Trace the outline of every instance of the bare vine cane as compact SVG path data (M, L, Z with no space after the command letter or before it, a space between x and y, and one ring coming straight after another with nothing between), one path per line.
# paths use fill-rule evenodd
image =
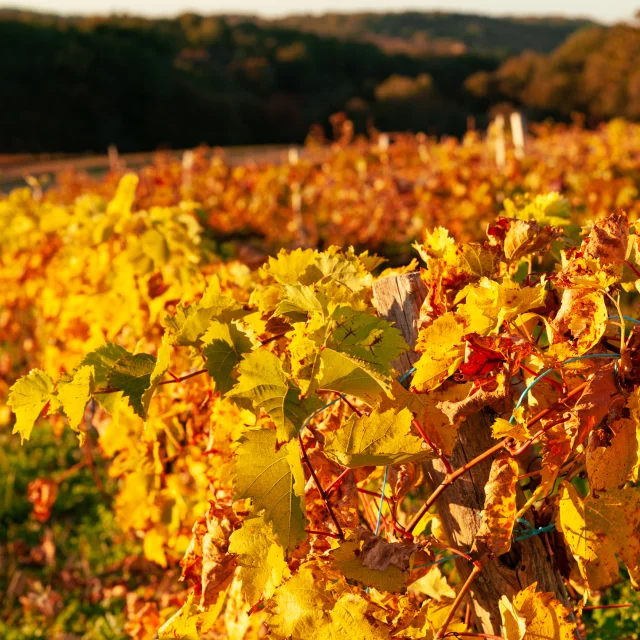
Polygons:
M493 559L483 559L482 570L473 579L468 592L476 625L486 634L500 636L501 618L498 602L504 594L510 599L519 591L534 583L539 591L550 592L570 610L570 605L561 575L538 535L515 541L509 553ZM435 502L442 524L450 543L459 549L467 550L472 548L481 523L480 515L483 509L485 497L484 487L488 479L492 461L490 457L471 468L443 491ZM373 284L374 300L380 316L395 324L411 348L415 347L418 331L417 327L420 309L427 292L420 275L416 272L382 278ZM450 461L455 470L497 445L491 434L492 419L486 410L467 418L458 431L458 440ZM435 459L424 464L427 480L434 489L443 483L447 475L445 466L441 460ZM410 351L399 358L393 365L400 374L407 372L420 357L416 352ZM464 560L456 559L456 565L463 581L468 581L476 565ZM524 494L518 489L518 507L526 502Z

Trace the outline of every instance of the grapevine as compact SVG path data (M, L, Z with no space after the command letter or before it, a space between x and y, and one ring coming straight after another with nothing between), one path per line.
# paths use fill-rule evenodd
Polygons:
M626 577L636 589L640 568L638 457L640 331L634 295L640 291L638 241L627 214L619 209L598 218L580 235L570 216L569 203L557 195L514 198L487 224L485 237L458 242L441 226L431 226L414 245L417 258L404 267L387 267L383 258L351 247L297 248L268 256L258 268L218 258L208 240L196 200L143 205L144 179L127 173L107 200L96 193L64 201L53 193L42 201L22 189L1 202L0 217L5 222L0 273L7 316L2 324L6 372L30 371L3 384L16 435L26 442L43 421L69 426L88 447L97 431L99 447L120 487L113 506L119 525L141 539L145 557L163 568L180 566L186 592L176 611L152 616L160 638L199 637L347 638L546 637L564 639L582 637L582 613L590 598ZM548 557L567 592L549 593L533 582L498 599L499 621L489 631L473 607L467 607L487 571L532 544ZM482 464L489 468L473 544L461 546L445 534L441 499ZM381 313L375 288L387 278L417 277L422 288L415 344ZM461 466L454 462L461 432L479 416L490 423L493 445ZM45 521L56 493L41 491L33 500ZM442 469L442 481L433 484L434 469ZM412 367L400 365L410 355Z

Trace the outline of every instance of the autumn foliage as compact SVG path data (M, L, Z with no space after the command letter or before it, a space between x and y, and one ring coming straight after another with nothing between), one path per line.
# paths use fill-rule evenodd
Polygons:
M628 214L618 209L577 227L568 201L556 193L507 199L494 217L486 206L486 228L466 231L460 243L442 226L421 223L413 261L406 267L385 268L383 257L344 246L281 250L254 269L237 261L222 262L203 238L202 216L193 200L156 204L144 174L123 176L110 200L91 192L66 201L53 193L40 201L23 189L0 202L2 339L14 345L3 352L4 387L14 429L26 447L33 431L45 419L75 429L81 444L96 430L101 451L120 487L113 507L119 526L142 540L144 556L161 567L182 567L181 609L159 611L153 598L131 604L128 632L137 639L194 637L367 639L464 637L480 632L465 599L488 564L499 562L529 537L539 536L566 585L562 600L529 584L499 601L502 639L568 638L584 632L581 615L590 598L625 578L637 589L640 578L640 495L637 490L640 416L640 330L634 311L640 284L640 247ZM435 500L466 472L449 464L464 420L481 413L490 418L495 447L469 465L491 460L479 532L471 548L457 548L445 537ZM379 316L373 292L374 282L418 270L427 294L420 310L415 368L400 372L399 357L411 350L400 330ZM36 518L46 520L57 494L44 480L30 489ZM436 459L450 468L439 487L425 483L425 466ZM453 560L474 566L464 585L456 576ZM383 240L387 214L371 228ZM399 226L402 243L410 239L408 227Z

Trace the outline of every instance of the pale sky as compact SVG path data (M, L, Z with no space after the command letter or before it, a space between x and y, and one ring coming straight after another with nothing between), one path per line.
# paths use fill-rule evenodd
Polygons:
M640 0L545 0L443 0L317 0L132 0L128 2L121 0L0 0L3 6L24 9L31 9L62 14L87 14L126 13L151 16L170 16L187 11L192 11L203 14L228 13L241 13L258 14L266 17L281 16L292 13L322 13L326 11L353 12L360 11L442 10L497 15L557 15L589 17L605 22L614 22L620 20L629 20L640 7Z

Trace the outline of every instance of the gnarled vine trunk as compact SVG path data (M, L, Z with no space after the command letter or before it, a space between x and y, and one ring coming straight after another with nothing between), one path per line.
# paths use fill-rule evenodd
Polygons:
M535 536L513 544L510 552L487 562L471 587L470 594L472 609L477 625L484 633L500 635L501 618L498 603L502 595L509 597L533 583L537 583L539 591L552 592L559 601L570 608L562 579L540 536ZM480 515L484 506L485 494L484 488L489 476L491 462L490 458L473 467L446 489L435 503L444 529L451 543L464 551L470 551L480 527ZM379 279L373 286L374 298L380 315L397 326L412 349L416 343L419 312L427 291L417 272ZM450 461L455 470L497 444L491 435L491 418L486 410L467 418L458 431L458 440ZM424 464L428 481L435 489L447 475L443 463L437 459ZM412 350L393 364L398 373L406 373L420 357ZM462 579L466 580L473 568L473 564L463 559L457 559L456 564ZM519 489L517 505L522 506L526 499Z

